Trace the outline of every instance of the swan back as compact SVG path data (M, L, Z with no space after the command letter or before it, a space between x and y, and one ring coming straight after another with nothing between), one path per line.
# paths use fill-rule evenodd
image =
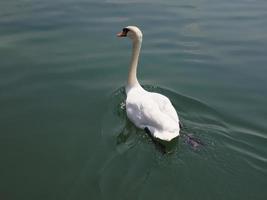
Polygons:
M153 136L162 140L170 141L171 140L179 135L180 128L179 125L179 119L177 114L169 99L161 94L149 92L145 90L140 86L138 86L131 89L127 92L126 106L126 110L128 118L139 128L143 129L148 128Z

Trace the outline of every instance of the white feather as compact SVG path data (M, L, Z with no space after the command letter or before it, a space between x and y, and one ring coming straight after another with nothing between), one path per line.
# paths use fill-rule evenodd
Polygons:
M173 106L168 98L160 94L156 93L152 93L145 90L139 85L134 87L129 90L127 94L126 105L126 110L128 118L139 128L143 129L147 127L153 136L160 139L169 141L178 136L180 128L179 127L179 121L178 116Z

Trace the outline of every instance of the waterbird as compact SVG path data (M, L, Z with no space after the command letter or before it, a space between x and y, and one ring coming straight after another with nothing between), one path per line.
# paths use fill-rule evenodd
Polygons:
M178 137L180 133L179 118L176 111L168 97L158 93L146 91L139 83L137 79L137 71L139 56L141 48L142 43L143 35L140 29L136 26L128 26L124 28L116 35L121 38L127 37L132 40L132 53L128 75L127 83L125 87L125 91L127 96L126 101L126 112L127 116L132 123L137 127L144 130L150 134L155 138L165 141L170 141Z

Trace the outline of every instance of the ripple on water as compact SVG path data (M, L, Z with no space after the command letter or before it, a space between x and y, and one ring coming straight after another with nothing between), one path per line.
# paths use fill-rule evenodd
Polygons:
M185 176L183 180L193 181L194 179L190 174L202 163L213 171L218 169L223 173L234 173L234 168L231 164L227 162L228 156L222 153L226 148L224 144L230 136L228 128L221 118L220 114L213 108L196 99L185 96L171 90L163 88L151 86L143 86L149 91L161 93L169 97L177 111L183 126L180 138L173 148L171 154L164 154L156 148L144 131L138 129L132 125L127 118L125 111L125 100L126 96L123 87L117 90L108 97L109 104L102 122L102 140L107 150L107 154L102 165L103 166L99 171L99 184L103 194L107 194L110 190L114 191L113 180L114 176L121 185L116 188L119 196L124 187L131 187L127 181L136 181L135 189L131 190L133 192L137 190L141 192L143 187L148 187L146 184L158 168L163 168L173 170L181 176ZM206 145L199 149L192 149L185 141L183 137L185 133L190 133L201 140Z
M203 154L207 154L206 157L216 157L216 148L220 147L221 140L226 137L228 137L227 127L221 119L219 114L216 110L193 98L187 97L167 89L151 86L144 86L147 90L161 93L170 98L178 113L181 122L183 126L181 134L190 133L199 138L205 144L204 148L199 150L198 153L194 152L192 154L192 150L185 142L183 137L181 137L176 145L174 152L176 158L178 162L189 154L194 155ZM127 118L125 111L125 105L124 103L126 96L122 87L112 94L108 110L103 119L102 139L106 141L110 147L119 154L125 153L132 148L137 148L141 151L150 151L153 145L145 132L134 127L132 124ZM152 150L157 154L157 149Z

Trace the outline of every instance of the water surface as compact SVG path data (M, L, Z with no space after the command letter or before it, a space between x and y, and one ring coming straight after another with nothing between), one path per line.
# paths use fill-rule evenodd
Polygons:
M178 0L155 1L133 0L77 0L37 1L28 0L0 2L0 121L1 158L0 183L0 195L2 199L167 199L266 199L267 171L267 108L267 67L267 2L263 0ZM136 129L126 118L124 105L125 95L123 88L126 81L131 48L129 40L116 38L115 34L127 25L137 25L142 29L144 36L138 78L147 90L163 93L170 98L177 111L184 126L182 131L192 134L205 143L204 147L196 150L187 145L181 136L171 154L162 154L142 130Z

